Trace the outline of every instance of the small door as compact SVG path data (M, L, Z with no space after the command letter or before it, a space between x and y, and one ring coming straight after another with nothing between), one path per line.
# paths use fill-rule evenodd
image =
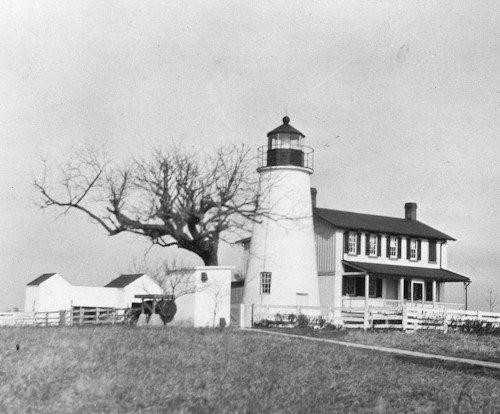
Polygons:
M421 301L423 298L424 289L424 285L423 282L413 282L412 286L413 288L413 294L412 299L415 301Z
M299 306L308 306L309 304L308 298L308 294L302 293L297 293L296 296L296 305Z

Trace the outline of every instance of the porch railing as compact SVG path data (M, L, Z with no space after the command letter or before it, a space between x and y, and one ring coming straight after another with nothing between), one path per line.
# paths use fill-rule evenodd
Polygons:
M425 301L397 300L377 298L370 298L368 301L368 306L385 307L401 307L405 305L409 307L424 308L450 309L465 310L465 305L460 303L439 302ZM366 304L366 299L362 297L342 297L342 307L351 308L364 308Z

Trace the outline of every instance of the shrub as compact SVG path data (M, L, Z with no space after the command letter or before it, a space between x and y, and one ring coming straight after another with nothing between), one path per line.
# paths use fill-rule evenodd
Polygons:
M458 331L469 333L473 333L479 335L500 335L500 327L496 323L474 319L463 319L457 318L451 320L448 324L448 328Z
M297 326L300 328L305 328L309 326L310 320L306 315L300 314L297 318Z

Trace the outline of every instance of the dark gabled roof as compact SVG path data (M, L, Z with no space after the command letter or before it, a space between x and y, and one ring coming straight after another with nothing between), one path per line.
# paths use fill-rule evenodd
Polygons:
M434 280L442 282L470 282L469 278L450 271L445 269L435 268L428 268L408 266L404 266L385 264L344 261L342 262L343 264L355 270L353 271L363 271L367 273L371 276L376 276L398 278L402 277L417 278L428 280ZM350 269L346 269L347 272Z
M27 286L34 286L39 285L51 277L57 274L55 273L45 273L35 279L27 284Z
M416 220L358 213L320 208L314 208L314 216L322 219L330 223L336 227L348 230L357 230L398 235L411 236L443 240L455 240L454 238L427 225Z
M280 133L289 133L298 134L302 136L303 137L305 137L305 135L290 125L289 126L290 118L286 116L283 119L283 124L280 126L274 129L267 134L268 137L273 134Z
M126 286L133 282L139 278L145 275L144 273L140 274L124 274L113 280L104 287L110 287L121 288Z

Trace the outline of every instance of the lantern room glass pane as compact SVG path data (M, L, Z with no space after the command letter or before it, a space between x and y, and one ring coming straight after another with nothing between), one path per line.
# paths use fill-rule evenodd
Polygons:
M290 134L278 134L278 137L280 142L279 147L282 148L287 149L291 147L291 138Z

